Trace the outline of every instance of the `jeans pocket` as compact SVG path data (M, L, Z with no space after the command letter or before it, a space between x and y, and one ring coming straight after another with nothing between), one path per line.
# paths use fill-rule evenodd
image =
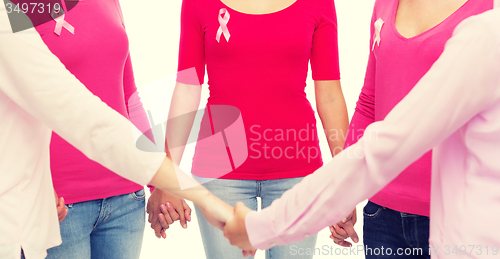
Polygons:
M365 218L373 218L377 217L380 213L382 211L383 207L374 203L370 201L368 201L368 202L363 209L363 214Z
M134 199L138 201L143 201L145 200L145 196L146 196L144 188L135 192L133 192L130 194L132 197Z

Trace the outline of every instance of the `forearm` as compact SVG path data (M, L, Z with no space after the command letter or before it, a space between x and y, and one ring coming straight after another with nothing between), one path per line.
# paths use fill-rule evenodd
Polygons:
M343 150L344 145L349 125L346 103L341 89L339 81L317 81L315 82L317 90L316 93L316 104L318 113L323 126L328 143L332 156L334 156ZM328 87L328 91L321 90L321 87ZM321 86L321 84L325 84L325 86Z
M174 163L179 165L184 151L185 145L187 144L194 122L201 98L201 85L190 85L179 83L177 83L172 98L169 113L166 131L166 146L168 146L169 152Z

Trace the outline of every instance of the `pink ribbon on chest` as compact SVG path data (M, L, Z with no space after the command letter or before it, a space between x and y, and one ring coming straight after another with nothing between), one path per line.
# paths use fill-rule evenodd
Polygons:
M380 18L375 22L374 27L374 38L373 42L372 51L375 49L375 45L380 46L381 36L381 31L384 24L384 21Z
M227 42L229 41L231 35L227 27L230 17L230 15L226 8L222 8L219 12L218 19L220 26L217 32L216 38L217 42L221 43L220 42L221 35L223 34Z
M61 32L62 32L62 28L66 28L70 33L74 34L75 30L73 26L71 25L66 21L65 20L65 14L67 13L66 9L65 2L66 1L62 0L62 5L64 12L65 13L57 17L54 17L59 13L55 13L54 10L53 10L51 14L52 18L56 21L56 24L54 32L55 33L60 36Z

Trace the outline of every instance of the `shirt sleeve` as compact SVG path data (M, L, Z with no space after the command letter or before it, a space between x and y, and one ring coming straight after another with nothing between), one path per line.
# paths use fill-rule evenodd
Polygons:
M126 118L112 109L95 96L73 75L69 72L55 55L46 46L37 32L33 28L21 33L9 33L10 27L5 8L0 7L0 55L0 90L18 106L46 125L82 152L88 157L124 177L139 184L145 185L150 181L160 167L165 157L165 153L150 153L137 150L133 136L133 130L137 131Z
M312 45L311 56L310 60L313 80L339 80L340 78L339 58L338 45L338 38L337 19L334 1L332 0L319 0L318 23L314 32Z
M500 102L500 84L499 80L500 68L500 41L490 28L475 16L458 26L453 37L449 40L442 55L430 70L412 90L388 115L385 120L371 124L358 142L334 157L332 161L307 177L301 182L285 193L270 206L258 212L252 212L247 215L245 224L252 246L261 249L267 249L274 245L280 245L301 240L340 220L351 211L358 203L375 194L415 160L455 132L480 112Z
M154 142L154 138L152 133L150 124L145 110L135 83L132 64L130 54L129 54L126 61L124 69L124 76L123 80L124 92L125 103L127 104L127 112L130 120L139 130L142 133L149 139Z
M376 17L374 9L370 26L370 52L364 80L364 83L356 105L355 111L350 123L345 143L345 148L355 143L360 138L361 138L366 127L375 121L375 83L376 63L376 59L372 48L374 39L373 40L374 32L374 25Z
M194 0L182 0L181 19L181 28L179 49L178 70L180 72L195 68L196 73L178 73L177 78L178 82L191 85L202 85L204 81L205 69L204 35L204 29L201 22L201 19L197 4ZM193 77L193 75L197 75L197 78Z

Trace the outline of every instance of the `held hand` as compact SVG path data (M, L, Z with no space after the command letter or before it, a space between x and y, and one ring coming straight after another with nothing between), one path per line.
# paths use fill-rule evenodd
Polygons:
M355 230L354 231L354 226L357 221L356 210L355 207L354 211L340 222L331 226L330 227L331 234L330 237L334 242L336 244L345 247L351 247L352 245L351 243L345 240L350 237L353 242L357 243L359 242L359 238Z
M65 205L64 199L63 197L59 198L56 192L54 191L55 198L57 211L58 215L59 222L62 222L65 218L67 216L68 210Z
M200 210L203 214L205 218L210 224L219 229L223 230L227 220L231 218L234 212L232 207L218 198L212 194L208 194L210 195L206 198L203 206L199 206Z
M243 256L246 257L249 255L255 255L256 249L252 247L246 230L245 221L246 216L251 210L245 206L242 202L238 202L235 206L234 211L234 216L227 221L224 230L224 236L229 239L231 245L236 246L243 250Z
M191 221L191 209L183 199L180 199L169 193L156 188L152 193L147 203L148 222L151 223L151 228L155 230L155 235L159 238L161 237L166 238L165 230L175 221L179 220L182 227L187 229L187 221Z

